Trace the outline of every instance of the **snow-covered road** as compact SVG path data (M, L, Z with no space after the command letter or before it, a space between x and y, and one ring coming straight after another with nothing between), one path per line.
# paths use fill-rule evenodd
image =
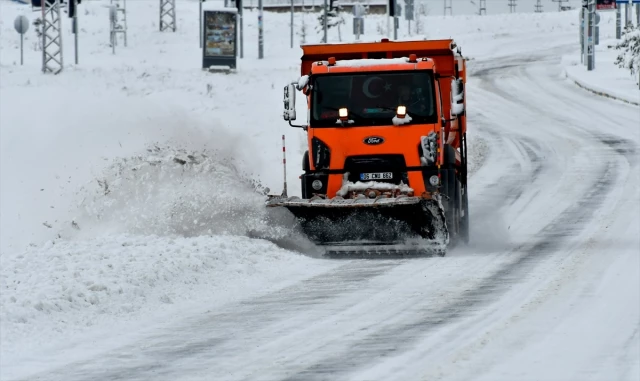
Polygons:
M578 88L562 77L559 55L561 47L473 63L468 91L470 124L475 138L484 142L489 150L471 178L472 248L458 250L443 258L399 260L348 260L321 273L272 292L224 305L221 309L188 314L175 321L130 332L112 332L113 345L92 341L70 343L54 355L21 360L19 375L40 380L149 380L440 380L531 380L637 380L640 376L640 236L640 181L639 172L640 109L599 97Z

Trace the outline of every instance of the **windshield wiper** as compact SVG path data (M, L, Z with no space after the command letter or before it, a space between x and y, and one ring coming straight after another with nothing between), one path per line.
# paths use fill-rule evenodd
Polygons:
M398 109L396 108L395 108L387 106L377 105L378 106L374 106L377 108L391 111L395 112Z

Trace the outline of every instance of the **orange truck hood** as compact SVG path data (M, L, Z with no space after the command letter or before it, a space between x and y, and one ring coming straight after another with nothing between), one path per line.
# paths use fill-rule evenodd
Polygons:
M308 140L309 146L311 146L311 141L314 137L324 142L331 149L331 158L330 169L342 169L346 158L350 156L365 155L395 154L404 155L407 166L421 166L418 149L422 136L426 136L437 128L438 124L425 124L417 125L354 127L322 128L309 129ZM375 137L383 139L382 143L373 145L364 143L365 139ZM415 145L415 149L407 149L408 142ZM407 156L407 152L413 153Z

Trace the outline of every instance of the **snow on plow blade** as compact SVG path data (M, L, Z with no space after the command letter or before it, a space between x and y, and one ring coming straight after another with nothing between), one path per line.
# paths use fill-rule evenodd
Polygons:
M331 199L316 197L311 199L289 198L273 198L267 203L267 207L285 207L295 216L302 230L310 240L324 248L327 255L334 256L354 256L383 255L388 256L401 255L443 255L448 243L448 234L441 206L436 200L406 196L402 197L370 199L366 198L344 199L338 197Z

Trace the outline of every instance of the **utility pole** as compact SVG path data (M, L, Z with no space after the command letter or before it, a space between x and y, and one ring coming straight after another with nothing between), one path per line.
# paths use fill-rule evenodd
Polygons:
M411 21L413 20L414 16L414 0L405 0L405 20L407 20L408 24L408 35L411 36Z
M510 13L515 13L516 9L516 1L518 0L508 0L509 10L510 8Z
M585 50L586 32L586 25L585 21L586 17L586 10L584 6L579 7L579 31L580 37L579 35L581 54L580 56L581 60L581 64L585 65L585 54L586 48Z
M393 25L393 40L397 40L398 18L398 9L397 0L389 0L387 1L388 13L388 22L391 18L392 19ZM388 30L390 36L390 29L389 31Z
M240 44L239 45L239 56L241 59L243 58L244 44L243 19L243 0L236 0L236 5L238 17L238 28L239 26L238 36Z
M543 7L541 1L542 0L537 0L536 4L535 5L535 13L542 13L543 11Z
M70 7L69 11L70 13L72 8L72 32L74 35L74 42L75 64L78 65L79 63L79 50L78 48L79 44L78 37L79 33L78 18L78 8L77 10L78 0L70 0L69 7Z
M585 65L587 65L587 58L589 35L588 20L589 22L588 7L588 0L583 0L583 4L581 9L582 19L583 36L582 41L582 57L581 62Z
M259 0L258 5L259 10L258 17L258 39L259 47L258 58L263 60L264 56L264 50L263 39L264 41L263 32L263 0Z
M328 0L324 0L324 10L323 29L323 42L326 43L328 42L327 38L327 33L328 13ZM261 1L263 0L259 0Z
M596 0L588 0L588 16L586 22L588 32L587 47L587 70L591 71L595 69L595 59L594 36L595 12L596 4Z
M42 2L42 36L43 54L42 69L43 73L50 72L56 74L60 73L63 69L63 56L61 28L61 15L60 0L46 0Z
M449 12L449 14L452 15L452 1L454 0L444 0L444 15L448 14L447 13L448 10Z
M386 4L387 26L387 36L391 36L390 21L393 13L391 9L392 5L393 3L394 5L394 0L387 0Z
M290 19L291 26L290 31L290 47L293 48L294 46L294 0L291 0L290 9L290 14L291 12Z
M175 2L176 0L160 0L160 12L159 25L160 33L170 28L174 33L176 30Z
M397 40L398 38L398 32L399 22L398 15L396 14L393 19L394 27L394 40Z
M621 39L621 11L620 4L616 4L616 39Z

